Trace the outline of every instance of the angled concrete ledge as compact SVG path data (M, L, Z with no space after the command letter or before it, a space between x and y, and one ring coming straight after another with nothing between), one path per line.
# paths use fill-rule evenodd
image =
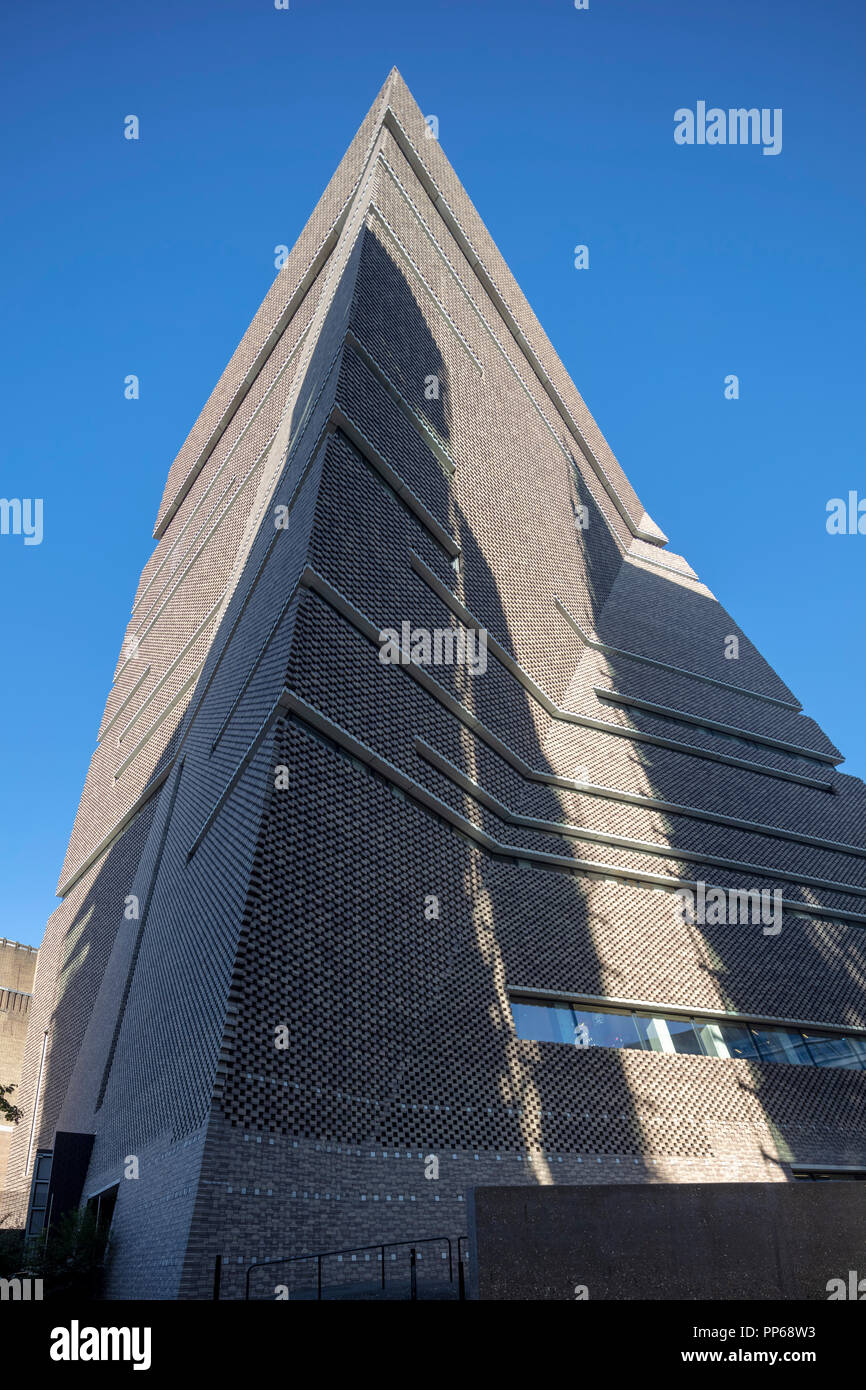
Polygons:
M461 547L454 537L443 527L354 421L347 415L342 407L335 406L330 418L333 425L339 429L405 503L425 528L453 559L461 553Z
M447 324L480 375L483 376L483 367L481 362L416 263L410 252L375 201L371 201L368 210L385 232L428 296L432 301L441 317Z
M222 595L217 602L171 662L142 703L117 736L117 745L121 744L128 733L163 688L182 661L215 618L222 601Z
M284 707L282 695L266 716L219 795L214 805L201 825L192 842L186 856L187 864L192 859L246 769L258 751L277 718Z
M419 683L461 722L474 733L526 780L624 802L722 825L861 857L866 857L866 847L855 846L698 808L688 806L667 800L536 770L428 675L425 669L411 661L397 667ZM378 648L378 628L314 570L308 567L300 581L355 627L358 632Z
M401 413L441 465L447 476L452 477L456 469L456 465L449 451L423 418L402 395L394 383L353 331L348 329L346 335L345 341L384 388Z
M133 822L165 782L176 762L176 755L168 761L163 769L151 779L129 808L113 825L110 829L76 867L74 872L58 883L56 894L61 899L65 898L80 879L110 850L113 845L131 826Z
M115 785L144 749L148 743L168 717L191 691L197 682L205 663L205 657L197 665L192 673L147 730L126 758L122 761L113 774L113 781Z
M132 613L140 627L147 619L168 587L177 571L188 559L197 540L201 537L212 518L222 505L231 488L238 482L236 473L227 479L221 491L211 503L209 511L199 519L198 528L190 531L189 544L163 581L145 612L141 615L140 611L152 587L160 577L168 562L181 547L188 527L198 518L199 512L209 500L211 492L222 479L224 464L219 469L208 488L191 512L172 544L166 551L160 563L133 605Z
M155 582L166 563L182 540L186 531L205 502L231 460L234 453L256 421L285 374L303 348L308 333L313 323L312 315L274 376L273 380L251 413L235 441L230 447L208 486L166 552L157 568L133 606L133 613L139 607L151 585ZM250 381L250 390L255 382Z
M643 512L640 523L634 521L626 504L527 339L511 310L447 201L439 189L393 108L388 104L383 120L436 208L530 367L556 409L566 427L576 440L587 461L601 483L632 535L658 547L667 544L667 538L654 522L646 524L647 513Z
M348 216L350 197L311 261L308 268L255 357L242 381L236 389L212 432L172 500L154 527L153 535L155 539L161 539L238 410L277 343L337 246L340 234Z
M449 823L487 852L510 861L632 883L675 890L685 888L697 893L699 885L697 881L594 861L550 854L500 842L454 810L450 806L292 691L286 689L261 727L239 766L195 840L187 858L192 857L201 840L273 722L281 714L291 714L399 787L406 795ZM866 915L838 909L781 899L782 910L792 915L865 925Z
M418 754L467 794L507 823L520 828L581 839L608 846L628 849L657 857L695 863L766 878L779 879L800 886L808 886L839 893L866 898L866 887L796 873L791 871L677 847L660 842L654 842L597 831L565 822L557 822L526 816L515 812L488 792L477 782L462 772L421 739L416 737L414 746Z
M623 658L646 664L745 696L767 702L802 713L802 706L797 701L790 701L725 682L696 671L684 668L662 660L613 646L590 636L566 606L558 597L554 597L555 605L587 646L606 654Z
M843 760L840 755L834 755L707 718L631 696L609 687L594 686L593 690L598 698L626 708L630 706L663 717L725 734L753 743L787 752L834 766Z
M172 499L158 517L153 534L156 539L160 539L262 368L282 334L289 325L313 284L330 259L350 221L359 191L364 185L375 157L388 106L387 95L382 102L379 115L371 131L356 179L320 244L312 254L294 290L279 313L266 339L256 353L242 381L223 410L210 436L191 465Z
M121 716L151 671L151 664L147 663L138 678L124 697L115 712L102 728L97 737L97 745L103 741L107 734Z
M560 708L488 632L487 648L519 682L552 718L630 741L646 743L672 751L738 768L772 778L796 783L829 793L833 791L832 784L806 774L780 769L710 749L600 720ZM414 552L411 557L411 566L455 615L468 627L480 632L482 626L474 616L435 575Z

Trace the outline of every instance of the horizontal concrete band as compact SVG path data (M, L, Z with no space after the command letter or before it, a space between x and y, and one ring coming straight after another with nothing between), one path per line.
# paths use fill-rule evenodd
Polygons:
M452 698L414 662L405 669L416 678L465 724L526 779L657 810L858 857L866 857L866 847L852 845L680 804L662 799L562 777L533 769L511 748L488 730L461 704ZM77 881L112 845L161 785L174 763L174 759L147 785L133 804L57 890L60 897L65 897ZM360 632L378 645L378 629L309 567L298 582L317 591ZM199 706L214 677L279 533L270 544L206 683L197 702ZM309 460L288 504L292 506L308 474L319 448L333 428L343 428L333 415L317 437ZM412 564L426 570L425 563L413 554ZM221 737L228 719L219 731L214 747ZM290 601L298 588L296 584L286 603ZM439 580L429 571L438 589ZM363 446L349 439L363 453ZM366 439L359 431L358 439Z
M632 741L649 743L673 751L739 768L781 780L790 781L829 793L833 792L832 784L823 780L739 758L713 750L586 716L559 707L492 635L488 633L487 648L552 718ZM416 554L411 557L412 567L447 606L465 625L477 631L483 630L483 626Z
M781 878L794 883L866 897L866 889L835 881L800 875L743 861L730 860L668 846L596 832L581 827L518 816L456 769L421 740L416 738L416 747L444 772L502 817L515 825L569 835L688 861ZM588 790L606 797L621 798L652 809L660 809L755 833L866 858L866 848L845 845L750 821L721 816L678 804L640 796L535 772L508 748L508 761L526 777L577 790ZM378 646L378 629L312 568L307 567L288 596L274 626L278 625L301 586L317 593L374 644ZM450 709L458 704L414 662L405 668L429 690L435 686L435 692ZM464 720L481 736L482 725L460 704ZM498 752L506 747L501 741L484 729ZM216 737L218 743L240 697ZM270 638L270 633L256 659L257 665Z
M182 661L212 622L221 606L223 595L219 599L202 621L169 665L141 704L117 736L118 747L146 709L163 689Z
M136 693L147 678L151 670L151 664L147 663L139 676L122 700L115 712L100 730L97 736L97 744L101 743L107 734L124 712Z
M462 790L509 824L525 829L589 840L601 844L628 849L662 858L681 860L784 881L860 897L866 897L866 887L800 874L785 870L648 841L597 831L567 823L544 820L515 813L422 740L415 738L415 749L421 756Z
M287 688L269 712L193 840L187 854L188 861L192 858L249 764L278 718L288 713L293 715L376 771L438 817L448 822L492 855L520 862L673 890L684 888L697 893L699 881L541 852L503 843L479 828L398 768ZM865 925L866 915L781 899L782 911L812 920L822 919Z
M794 755L821 762L834 766L844 759L839 755L833 755L808 747L781 740L677 709L634 697L610 687L593 686L597 698L626 707L630 706L659 716L715 731L763 746L788 752Z
M301 332L297 340L274 375L273 379L252 411L204 491L168 548L133 606L133 613L137 612L150 588L155 582L194 521L199 512L205 505L211 493L221 479L233 456L267 405L286 372L303 348L308 334L314 320L312 315ZM237 480L234 476L226 485L212 508L208 517L201 523L190 543L194 543L215 508L220 505L229 487ZM259 451L258 459L267 451L274 436L275 430L267 440L264 449Z
M823 1021L779 1017L748 1012L701 1008L682 1004L671 1004L639 999L616 998L576 992L563 992L506 984L506 993L523 997L586 1005L660 1014L678 1014L722 1022L754 1024L768 1024L802 1030L817 1029L840 1034L866 1037L866 1027L828 1023ZM798 1167L816 1166L823 1170L824 1165L797 1164Z
M429 676L425 669L411 661L399 667L425 688L446 708L527 780L571 790L583 791L607 799L613 799L710 822L866 858L866 847L854 846L700 809L637 793L632 793L533 769L507 744L483 725L463 704L450 695ZM378 647L378 629L343 596L312 569L308 569L300 582L318 594L365 637Z
M801 703L783 699L717 679L695 670L683 668L656 658L611 645L589 635L563 602L554 595L555 605L586 645L605 654L646 664L751 698L764 701L800 713L802 709Z
M791 1159L791 1168L794 1173L809 1173L813 1172L822 1173L828 1172L837 1173L866 1173L866 1165L814 1164L799 1162Z
M192 856L249 761L258 749L266 733L281 712L291 714L377 772L439 818L445 820L488 853L511 861L554 868L595 877L609 878L673 890L685 888L697 893L698 881L536 851L498 841L459 813L405 773L290 690L285 690L263 723L240 765L193 842L188 857ZM781 907L787 913L812 919L819 918L861 925L866 924L866 915L782 899Z

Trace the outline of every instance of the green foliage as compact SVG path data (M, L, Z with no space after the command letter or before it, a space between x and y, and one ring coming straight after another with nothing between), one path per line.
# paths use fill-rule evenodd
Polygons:
M20 1276L43 1280L45 1298L63 1298L90 1299L98 1296L106 1248L105 1233L98 1230L95 1212L85 1209L68 1213L44 1234L25 1240L22 1230L0 1231L0 1277Z
M10 1103L5 1097L13 1092L16 1088L16 1082L6 1086L0 1084L0 1117L13 1124L17 1124L22 1117L23 1113L20 1108Z
M79 1210L68 1213L50 1228L46 1239L40 1239L28 1253L27 1262L29 1271L44 1280L46 1296L52 1297L69 1294L81 1297L95 1297L106 1252L105 1234L98 1230L95 1212L89 1209Z
M10 1219L10 1213L2 1213L0 1217L0 1278L10 1277L20 1270L24 1256L24 1235L23 1230L14 1228L2 1229Z

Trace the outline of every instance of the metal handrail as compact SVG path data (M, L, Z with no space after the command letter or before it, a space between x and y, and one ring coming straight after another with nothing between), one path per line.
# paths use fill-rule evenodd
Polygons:
M245 1282L245 1302L250 1299L250 1281L253 1270L265 1268L275 1265L313 1260L317 1260L317 1302L322 1299L322 1260L344 1255L361 1253L372 1250L380 1251L382 1258L382 1272L381 1287L385 1289L385 1250L409 1247L414 1251L415 1247L426 1243L447 1244L448 1250L449 1281L453 1283L453 1266L452 1241L450 1237L443 1236L397 1242L377 1243L365 1246L289 1257L278 1257L269 1260L251 1263L247 1268ZM466 1236L458 1239L465 1240Z
M468 1247L468 1243L469 1239L468 1235L460 1235L457 1240L457 1253L459 1300L464 1302L466 1298L465 1265L469 1258ZM461 1247L464 1242L466 1245L466 1253L464 1254Z

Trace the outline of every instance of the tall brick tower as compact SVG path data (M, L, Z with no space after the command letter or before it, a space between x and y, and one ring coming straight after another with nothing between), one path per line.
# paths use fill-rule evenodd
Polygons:
M646 512L550 345L398 73L393 70L171 468L75 824L40 958L8 1184L30 1230L78 1201L112 1205L110 1297L208 1298L222 1256L222 1297L240 1297L252 1261L463 1233L467 1191L476 1184L783 1180L864 1165L866 788L835 770L840 755ZM256 1297L310 1273L253 1271Z

